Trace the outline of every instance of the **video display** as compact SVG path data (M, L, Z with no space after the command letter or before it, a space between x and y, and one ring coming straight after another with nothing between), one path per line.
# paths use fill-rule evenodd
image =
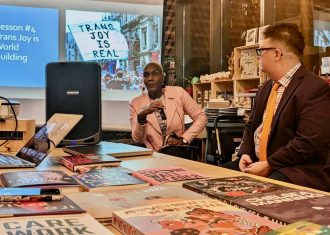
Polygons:
M152 61L160 62L161 58L161 21L159 16L150 16L138 14L133 14L110 12L94 12L88 11L66 10L66 37L65 41L66 57L66 61L94 61L101 65L102 71L101 86L103 90L128 90L137 91L143 89L143 69L144 65Z
M59 11L56 9L30 7L10 6L0 6L0 86L7 87L45 87L45 65L50 62L58 61L58 53L59 49L58 34Z

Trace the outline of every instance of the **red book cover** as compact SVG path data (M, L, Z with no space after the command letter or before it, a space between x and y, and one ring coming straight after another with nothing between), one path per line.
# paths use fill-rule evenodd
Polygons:
M184 168L180 167L162 167L160 168L151 168L132 172L132 175L138 178L147 182L151 185L158 185L164 183L182 181L206 178L207 176L200 174Z
M108 155L104 155L84 154L80 154L82 155L64 156L60 158L60 162L65 166L72 171L77 171L81 168L87 167L98 166L119 166L121 161L121 160L118 159Z

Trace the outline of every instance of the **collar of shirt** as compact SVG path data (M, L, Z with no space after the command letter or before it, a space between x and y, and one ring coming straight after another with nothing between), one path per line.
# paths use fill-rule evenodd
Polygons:
M301 64L301 62L299 62L291 69L279 80L278 79L278 83L279 83L286 88L290 82L292 78L292 77L296 71L300 68Z

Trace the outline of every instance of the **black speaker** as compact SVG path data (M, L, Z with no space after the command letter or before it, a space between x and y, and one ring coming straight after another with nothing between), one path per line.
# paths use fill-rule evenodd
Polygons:
M54 62L46 65L46 116L47 120L55 113L83 114L83 118L75 127L64 139L61 143L61 145L87 144L95 144L101 142L101 127L102 123L101 118L101 68L97 63L89 62Z

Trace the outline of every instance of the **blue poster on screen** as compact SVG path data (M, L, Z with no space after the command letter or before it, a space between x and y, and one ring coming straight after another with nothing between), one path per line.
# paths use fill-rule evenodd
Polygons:
M59 13L58 9L40 8L9 6L0 6L0 86L15 87L45 87L45 67L47 63L58 61L58 54L59 48L58 37L58 31Z

